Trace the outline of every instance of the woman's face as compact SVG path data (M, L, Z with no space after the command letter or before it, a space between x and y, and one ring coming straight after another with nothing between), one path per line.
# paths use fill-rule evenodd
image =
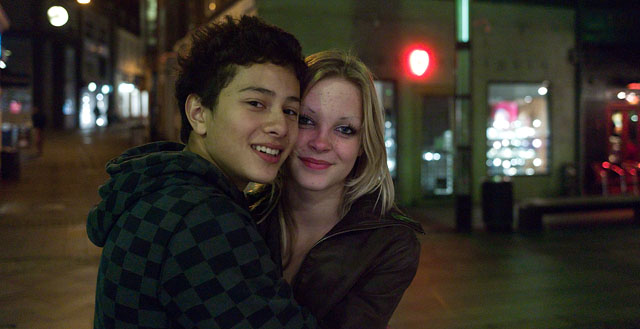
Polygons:
M344 186L345 179L354 166L356 159L361 152L361 140L363 117L361 92L356 85L340 77L333 77L323 79L312 86L302 101L299 122L299 130L297 140L292 153L287 162L289 171L295 184L304 189L319 191L332 189L341 190Z

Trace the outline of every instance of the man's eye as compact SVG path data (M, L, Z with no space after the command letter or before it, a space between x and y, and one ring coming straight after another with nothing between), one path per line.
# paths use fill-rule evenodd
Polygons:
M261 102L257 101L249 101L246 103L254 107L262 108L266 107Z
M297 110L293 109L284 109L283 111L286 115L293 116L297 117L298 115L298 114Z

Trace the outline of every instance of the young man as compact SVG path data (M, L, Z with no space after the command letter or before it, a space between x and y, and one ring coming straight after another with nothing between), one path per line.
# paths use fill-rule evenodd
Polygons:
M97 282L94 328L315 328L315 320L292 300L290 287L278 275L266 247L250 217L242 191L249 182L268 182L273 180L296 140L301 78L305 69L299 43L292 35L252 17L244 17L237 21L228 18L224 23L204 28L195 33L190 53L179 60L181 71L176 84L176 93L182 114L181 140L187 144L158 142L131 149L106 165L111 178L99 191L103 200L89 213L87 225L88 235L95 244L104 247Z

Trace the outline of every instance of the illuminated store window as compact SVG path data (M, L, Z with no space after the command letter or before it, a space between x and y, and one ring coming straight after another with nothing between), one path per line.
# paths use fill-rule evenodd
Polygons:
M499 175L512 176L528 176L549 173L549 111L548 107L549 87L547 82L540 83L491 83L488 88L489 118L486 132L487 140L487 173L491 176Z
M449 97L436 97L428 96L423 98L422 124L423 128L422 131L421 174L420 179L422 191L426 196L435 195L451 195L453 192L453 135L451 127L451 117L453 100Z
M395 105L395 91L393 82L377 80L374 83L379 103L383 106L385 113L385 143L387 155L387 162L391 175L395 180L396 176L396 158L397 146L396 131L397 123Z

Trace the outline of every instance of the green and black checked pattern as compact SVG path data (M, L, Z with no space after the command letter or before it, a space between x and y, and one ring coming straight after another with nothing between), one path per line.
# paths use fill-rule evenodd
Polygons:
M268 249L252 222L242 195L215 167L195 154L181 151L184 145L162 142L150 144L130 150L108 164L107 169L112 178L99 189L103 201L90 212L87 224L88 235L96 245L104 247L97 281L95 328L315 328L315 320L292 299L291 288L278 276L276 267L269 256Z

